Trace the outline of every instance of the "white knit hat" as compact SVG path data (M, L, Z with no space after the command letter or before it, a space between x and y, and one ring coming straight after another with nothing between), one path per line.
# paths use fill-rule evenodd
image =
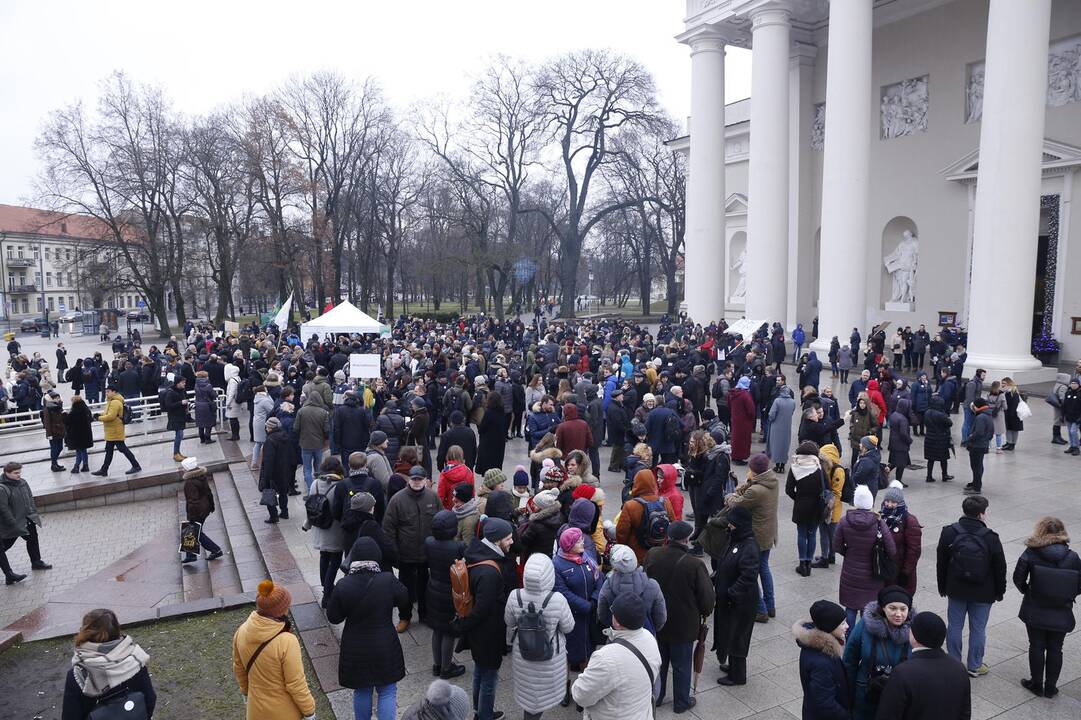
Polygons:
M181 466L184 471L192 471L198 467L198 459L195 457L187 457L181 462Z
M860 484L856 488L854 494L854 499L853 504L856 509L870 510L873 506L874 498L869 488L865 485Z

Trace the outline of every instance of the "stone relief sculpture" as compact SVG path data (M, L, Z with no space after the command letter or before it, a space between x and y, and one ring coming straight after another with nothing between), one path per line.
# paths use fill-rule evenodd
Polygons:
M883 263L892 280L891 302L911 304L915 301L915 279L918 263L919 246L918 239L911 231L905 230L902 235L902 239L895 249L883 258Z
M811 137L811 148L815 151L823 151L824 147L825 119L825 103L818 103L814 108Z
M886 139L906 136L927 130L927 117L929 100L928 91L928 75L910 79L882 88L880 113L881 119L881 138Z
M738 283L728 301L736 304L745 303L746 299L747 269L747 251L743 250L739 256L732 265L731 269L737 271L739 276Z
M1081 102L1081 37L1076 36L1050 44L1049 50L1048 69L1047 106L1058 107L1074 102ZM982 116L982 99L984 79L984 62L979 62L969 65L969 78L966 88L966 123L977 122Z

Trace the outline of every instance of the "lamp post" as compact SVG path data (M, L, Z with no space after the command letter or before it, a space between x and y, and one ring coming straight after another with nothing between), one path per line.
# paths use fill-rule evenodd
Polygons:
M46 302L43 260L44 249L43 242L39 241L37 245L39 265L39 288L43 317L45 321L45 329L41 333L41 337L48 338L51 334L51 330L49 320L49 313Z
M594 278L594 274L591 270L588 275L587 298L587 309L592 306L592 285Z

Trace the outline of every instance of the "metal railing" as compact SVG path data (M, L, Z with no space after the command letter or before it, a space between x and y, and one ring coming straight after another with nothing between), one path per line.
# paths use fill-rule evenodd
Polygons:
M151 427L158 424L152 421L165 420L165 412L162 410L159 395L124 398L125 405L131 408L133 419L126 427L126 436L146 435L152 432L163 432L165 427ZM40 410L31 410L22 412L10 412L0 416L0 440L28 433L41 433L43 429ZM215 417L220 423L224 418L226 396L223 390L215 389ZM96 415L104 411L107 401L87 403L92 414ZM188 390L185 395L189 401L189 409L194 409L194 390ZM9 398L9 407L12 402Z

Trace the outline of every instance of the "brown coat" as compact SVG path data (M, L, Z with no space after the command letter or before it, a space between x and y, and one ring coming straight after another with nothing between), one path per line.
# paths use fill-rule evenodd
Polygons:
M65 425L63 419L63 413L60 405L54 405L46 404L41 411L41 420L45 430L47 438L54 439L62 439L65 435Z
M729 506L741 505L751 513L753 530L757 544L762 551L768 550L776 545L778 530L778 479L772 470L768 469L761 474L750 477L747 482L739 486L733 494L726 501Z
M213 476L204 468L198 467L193 470L184 473L184 492L186 504L187 521L203 523L206 519L215 509L213 494L210 488L209 482Z
M622 506L616 530L616 543L628 546L635 552L638 562L642 563L649 548L643 547L638 543L637 530L644 518L644 506L634 499L639 498L647 502L659 499L655 478L649 469L642 469L635 475L630 499ZM664 498L665 509L670 521L673 522L677 519L669 500Z

